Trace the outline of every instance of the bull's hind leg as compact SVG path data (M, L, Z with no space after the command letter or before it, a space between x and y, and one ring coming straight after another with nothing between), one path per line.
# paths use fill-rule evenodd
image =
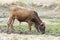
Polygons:
M9 33L13 32L13 25L15 18L10 17L7 23L7 33ZM11 31L11 32L8 31L12 30ZM10 28L11 28L11 29L10 30Z
M11 32L15 32L14 31L13 25L15 18L12 19L11 28Z

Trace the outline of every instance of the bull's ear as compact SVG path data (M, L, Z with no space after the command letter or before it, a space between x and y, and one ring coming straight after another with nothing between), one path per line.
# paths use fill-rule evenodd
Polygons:
M43 26L44 24L44 22L43 22L39 25Z

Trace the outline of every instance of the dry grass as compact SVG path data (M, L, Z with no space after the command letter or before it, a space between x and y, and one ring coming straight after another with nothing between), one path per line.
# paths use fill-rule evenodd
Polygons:
M44 35L46 34L42 35L24 35L16 34L12 34L0 33L0 40L60 40L60 37L56 37L51 35Z

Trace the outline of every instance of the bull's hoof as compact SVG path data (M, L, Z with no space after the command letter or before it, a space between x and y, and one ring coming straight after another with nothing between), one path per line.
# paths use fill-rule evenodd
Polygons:
M12 33L8 31L5 33L10 34Z
M13 33L13 31L8 31L7 29L6 33L9 34Z
M23 32L20 32L20 34L23 34Z
M44 34L46 33L41 33Z
M42 32L42 34L45 34L45 32Z

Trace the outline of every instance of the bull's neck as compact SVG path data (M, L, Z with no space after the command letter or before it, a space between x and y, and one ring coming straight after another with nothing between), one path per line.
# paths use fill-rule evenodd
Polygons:
M36 24L40 25L42 22L42 20L40 19L36 19L35 22Z
M38 24L40 25L42 22L41 20L38 20L37 23Z

